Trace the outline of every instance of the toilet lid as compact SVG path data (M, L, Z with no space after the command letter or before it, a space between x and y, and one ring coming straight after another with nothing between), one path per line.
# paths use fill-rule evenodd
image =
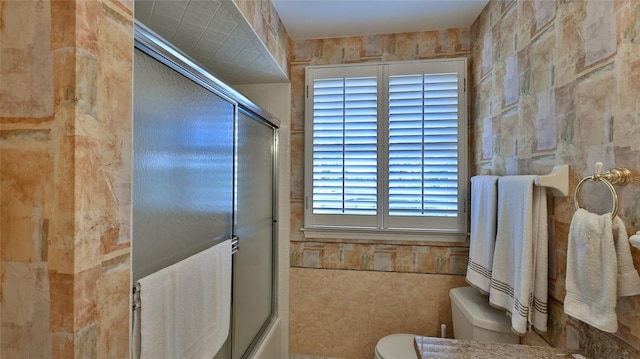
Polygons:
M412 334L393 334L381 338L376 345L376 354L382 359L418 359L414 346L414 339L416 335Z

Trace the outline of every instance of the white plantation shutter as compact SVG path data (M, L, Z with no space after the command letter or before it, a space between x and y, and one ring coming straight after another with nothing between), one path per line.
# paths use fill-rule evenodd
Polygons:
M466 170L466 59L443 59L411 62L308 67L305 143L305 230L311 235L334 233L326 236L334 238L357 238L443 240L442 233L458 234L455 241L464 240L466 229L466 200L468 185Z
M319 79L313 82L313 169L312 202L313 214L343 214L376 215L377 211L377 78L373 77L363 77Z
M458 207L458 73L438 73L436 74L422 74L390 76L389 83L389 215L452 217L457 217Z

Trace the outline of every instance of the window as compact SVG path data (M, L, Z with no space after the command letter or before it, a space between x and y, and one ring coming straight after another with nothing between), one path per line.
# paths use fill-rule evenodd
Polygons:
M466 231L467 165L467 142L466 59L437 60L353 65L307 67L307 85L305 163L305 232L313 237L392 239L390 238L448 241L464 240Z

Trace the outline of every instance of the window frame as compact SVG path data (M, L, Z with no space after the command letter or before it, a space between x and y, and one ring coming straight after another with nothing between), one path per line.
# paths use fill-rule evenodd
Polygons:
M307 67L305 73L305 136L304 227L305 237L316 238L394 240L453 242L462 242L466 240L468 230L467 219L467 208L469 188L468 169L468 122L467 59L463 57L426 60L311 66ZM452 72L453 68L458 74L458 216L447 218L432 216L390 216L388 208L389 172L389 76L400 74L422 74ZM313 184L313 120L314 105L313 92L315 79L369 76L377 76L377 110L377 167L377 214L369 216L360 215L322 214L314 214L312 206Z

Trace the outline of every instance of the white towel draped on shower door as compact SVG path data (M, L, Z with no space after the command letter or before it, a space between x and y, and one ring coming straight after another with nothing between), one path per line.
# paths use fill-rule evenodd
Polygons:
M140 316L140 359L212 359L223 345L229 333L231 297L231 241L227 240L215 246L194 255L173 265L140 279L140 297L141 301Z

